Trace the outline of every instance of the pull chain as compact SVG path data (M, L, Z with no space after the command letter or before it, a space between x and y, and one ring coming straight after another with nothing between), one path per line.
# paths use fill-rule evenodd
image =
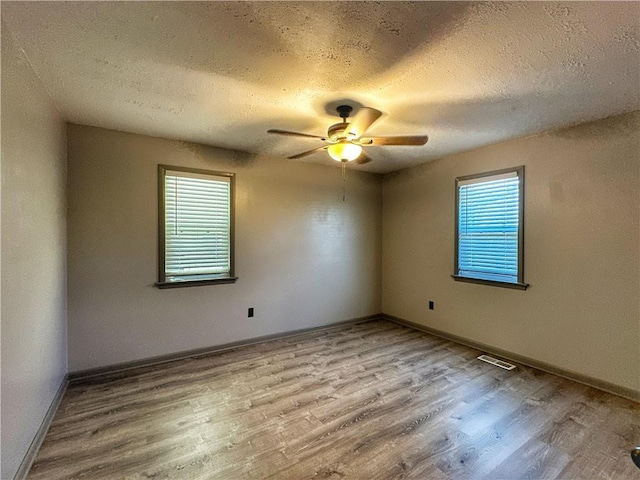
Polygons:
M342 161L341 163L342 171L342 184L343 202L345 202L346 194L346 187L345 189L346 181L346 161Z

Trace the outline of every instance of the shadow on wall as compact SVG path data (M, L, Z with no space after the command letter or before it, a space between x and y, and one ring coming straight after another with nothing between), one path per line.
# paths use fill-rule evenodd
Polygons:
M202 144L198 144L187 142L179 142L183 147L198 158L206 162L210 161L213 165L219 165L221 160L228 162L230 166L243 167L248 167L252 165L259 156L258 154L221 148Z
M633 137L635 134L636 141L640 142L640 138L637 134L640 127L640 111L636 111L625 115L620 115L572 126L547 133L550 136L569 139L592 139L618 137L624 138Z

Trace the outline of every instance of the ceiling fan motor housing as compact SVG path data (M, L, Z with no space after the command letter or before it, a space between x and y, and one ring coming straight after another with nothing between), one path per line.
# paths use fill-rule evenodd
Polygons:
M354 140L356 135L348 130L350 123L343 122L329 126L327 136L333 142L337 142L341 140Z

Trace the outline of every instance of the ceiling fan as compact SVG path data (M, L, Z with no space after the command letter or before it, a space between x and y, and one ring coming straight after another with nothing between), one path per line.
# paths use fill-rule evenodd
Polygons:
M342 105L337 107L338 115L342 118L342 122L330 126L326 136L322 136L276 129L269 129L266 133L319 139L327 144L286 158L293 159L298 159L312 154L321 150L327 150L328 154L335 160L344 163L355 160L357 164L364 164L372 161L363 151L363 146L420 146L426 144L429 136L384 136L380 137L364 136L367 129L380 118L383 113L371 107L361 107L351 122L347 121L353 109L350 105Z

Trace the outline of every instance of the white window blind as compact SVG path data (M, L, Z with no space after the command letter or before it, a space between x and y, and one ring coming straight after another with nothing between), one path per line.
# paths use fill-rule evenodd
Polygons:
M231 275L231 182L229 177L167 170L164 177L165 282L217 278Z
M458 270L457 275L472 278L513 283L519 282L519 256L520 198L520 177L518 171L458 181Z

